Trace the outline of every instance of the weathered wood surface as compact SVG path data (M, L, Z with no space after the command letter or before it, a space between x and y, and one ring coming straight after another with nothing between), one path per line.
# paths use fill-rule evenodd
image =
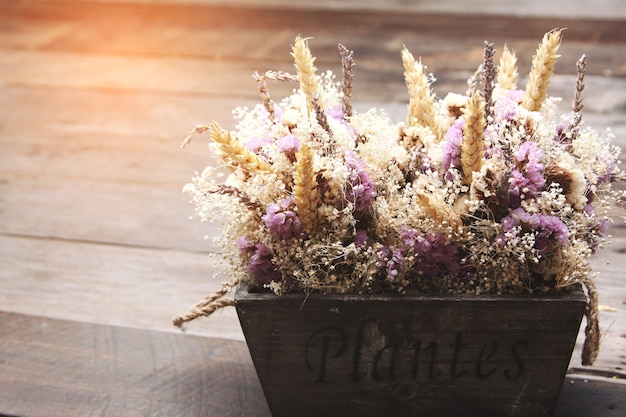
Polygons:
M235 296L236 306L257 372L273 417L336 415L341 416L358 415L362 417L427 415L444 417L462 415L468 417L503 416L535 417L552 415L565 376L587 300L581 289L559 297L539 297L395 294L365 296L353 295L288 294L277 298L274 294L249 292L242 285Z
M0 416L39 417L61 416L126 417L178 416L182 417L221 416L269 417L270 413L246 346L244 342L155 331L84 323L16 314L0 313ZM626 385L585 377L570 376L566 379L553 417L622 417L626 409Z
M131 416L269 416L263 394L254 371L245 343L231 340L182 335L114 326L105 326L11 314L0 314L0 413L22 417Z
M203 237L215 233L216 227L187 219L194 212L180 188L212 157L206 152L206 138L197 137L187 150L178 147L192 126L216 120L231 128L230 110L235 106L255 104L259 98L251 72L271 69L294 71L288 52L296 34L315 37L311 44L319 69L339 69L336 43L340 42L355 50L357 63L354 95L360 108L383 107L394 119L403 120L407 98L399 52L404 43L437 75L436 92L465 91L465 81L482 59L484 39L494 41L500 50L505 40L520 56L520 73L525 74L541 33L557 26L567 28L551 93L564 96L567 107L574 82L574 63L583 52L588 56L585 108L586 123L595 127L612 126L619 144L626 147L626 47L623 14L598 6L596 15L573 3L562 4L563 13L544 12L548 18L520 18L521 14L536 16L538 9L516 7L504 18L493 16L494 6L476 4L471 16L449 13L466 2L425 2L420 10L408 10L405 1L384 2L386 10L368 0L358 14L353 9L355 3L241 0L250 7L238 9L217 0L101 1L81 0L0 0L0 265L0 310L74 320L173 331L169 320L225 280L217 260L208 256L218 249ZM626 264L626 227L613 227L614 245L595 262L601 299L602 350L596 367L571 371L624 377L626 342L626 280L622 277ZM188 332L243 340L243 336L233 309L188 326ZM274 97L289 92L293 85L270 84ZM579 366L580 337L571 365Z

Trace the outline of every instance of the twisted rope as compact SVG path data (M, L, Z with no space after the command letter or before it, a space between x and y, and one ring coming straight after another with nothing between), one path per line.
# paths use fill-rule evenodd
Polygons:
M587 325L585 329L585 339L582 352L582 364L586 366L591 366L595 361L599 353L600 341L600 332L598 316L598 292L592 279L588 277L583 281L583 283L587 291L588 299L588 303L585 310Z
M234 299L227 298L223 298L231 289L237 286L239 282L239 278L233 278L231 281L223 283L221 288L205 298L201 301L192 307L185 313L174 318L173 321L174 326L181 327L186 322L188 322L202 316L208 316L212 314L216 311L225 307L234 306L235 302Z

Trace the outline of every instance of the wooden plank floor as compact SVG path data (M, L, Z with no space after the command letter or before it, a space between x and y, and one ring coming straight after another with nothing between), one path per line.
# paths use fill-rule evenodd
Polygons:
M568 27L551 93L567 97L572 94L576 61L583 52L589 57L585 104L587 124L600 128L611 125L621 146L626 146L626 45L623 6L610 15L594 14L567 2L567 13L528 8L524 19L519 9L497 18L487 2L466 15L450 12L460 2L441 2L441 9L404 10L400 0L383 10L370 0L360 9L330 1L308 3L242 1L243 8L217 1L184 1L0 0L0 265L0 310L20 314L173 332L169 320L224 281L213 245L204 238L216 232L216 227L188 219L194 210L180 188L212 158L206 151L206 138L197 138L187 150L178 149L183 138L194 125L217 120L231 128L230 110L235 106L255 104L258 99L251 73L271 69L292 71L289 49L297 33L315 38L310 43L320 69L339 70L336 43L342 43L355 50L357 64L354 96L360 108L383 107L395 119L403 120L407 97L399 52L404 43L437 74L436 92L465 91L465 81L482 59L483 40L493 41L500 50L505 41L520 54L520 72L524 74L542 33L555 27ZM580 342L572 362L573 372L626 378L626 254L626 227L613 226L614 245L595 262L601 294L603 346L598 363L593 369L578 369ZM234 311L228 310L187 327L189 333L244 340ZM286 94L293 86L271 85L273 95Z
M189 417L208 416L231 417L271 417L245 343L226 339L174 334L143 329L91 324L14 314L0 314L0 410L0 417L26 416L30 417L83 416L116 417L164 416ZM626 411L626 385L592 377L571 375L566 378L553 417L619 417Z

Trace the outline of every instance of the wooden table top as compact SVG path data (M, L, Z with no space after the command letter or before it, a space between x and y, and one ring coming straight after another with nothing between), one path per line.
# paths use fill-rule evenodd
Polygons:
M465 10L466 2L447 0L426 8L394 0L384 10L373 0L366 0L359 9L329 0L314 2L273 0L229 2L215 0L105 1L85 0L0 0L0 312L0 382L0 414L25 416L136 415L269 415L246 349L234 308L188 326L186 335L172 328L171 320L224 281L214 246L204 237L218 233L216 227L188 219L194 211L181 187L212 158L206 149L207 138L198 137L183 151L179 146L191 127L217 120L230 129L232 107L255 104L259 101L253 71L293 70L289 49L296 35L309 36L318 69L339 71L337 42L356 50L354 98L358 108L382 107L396 120L403 120L407 101L400 51L404 43L439 79L433 87L440 94L465 91L465 81L482 60L484 39L492 41L500 51L505 42L518 52L520 73L525 73L541 35L554 27L567 27L550 94L566 97L572 95L576 60L585 52L588 60L584 120L598 130L611 125L619 146L626 146L626 36L623 28L626 12L594 13L569 1L563 14L554 7L542 11L539 1L506 11L480 6ZM600 294L603 346L595 367L581 368L579 337L557 415L625 415L621 400L626 379L626 228L617 221L612 227L613 245L601 251L594 265ZM289 93L293 86L269 85L274 98Z
M48 417L53 416L190 416L225 416L270 417L270 413L245 343L221 338L175 334L157 331L45 318L20 314L4 313L0 317L0 416ZM626 384L612 383L602 379L578 376L567 376L555 412L554 417L598 417L621 416L626 408Z

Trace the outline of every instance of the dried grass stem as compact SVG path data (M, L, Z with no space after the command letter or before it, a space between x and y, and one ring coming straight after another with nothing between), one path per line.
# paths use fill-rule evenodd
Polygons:
M244 192L235 187L223 184L218 186L214 189L210 190L209 193L232 196L238 198L241 203L245 206L251 210L262 210L263 208L261 204L257 202L253 202L249 196Z
M574 115L571 126L570 125L571 139L573 140L577 138L580 124L582 120L583 99L582 94L585 86L584 81L586 65L586 55L583 54L576 64L577 72L577 79L574 98L572 104L572 108Z
M485 117L488 121L492 114L493 100L492 96L494 88L497 71L494 59L495 51L494 44L489 42L485 41L484 58L482 69L482 93L485 104Z
M352 104L353 69L355 65L353 57L355 51L348 50L344 45L340 44L338 46L341 57L343 78L342 79L342 107L345 119L351 117L353 113Z
M271 70L262 75L255 71L253 77L257 82L259 87L259 91L262 99L264 107L268 113L271 120L275 119L274 110L274 105L267 86L266 80L274 80L284 82L293 81L297 80L296 77L286 72L278 71L271 71Z
M467 83L468 87L466 91L466 94L469 98L474 92L478 91L478 83L482 73L483 69L483 64L480 64L477 68L475 72L468 78Z

